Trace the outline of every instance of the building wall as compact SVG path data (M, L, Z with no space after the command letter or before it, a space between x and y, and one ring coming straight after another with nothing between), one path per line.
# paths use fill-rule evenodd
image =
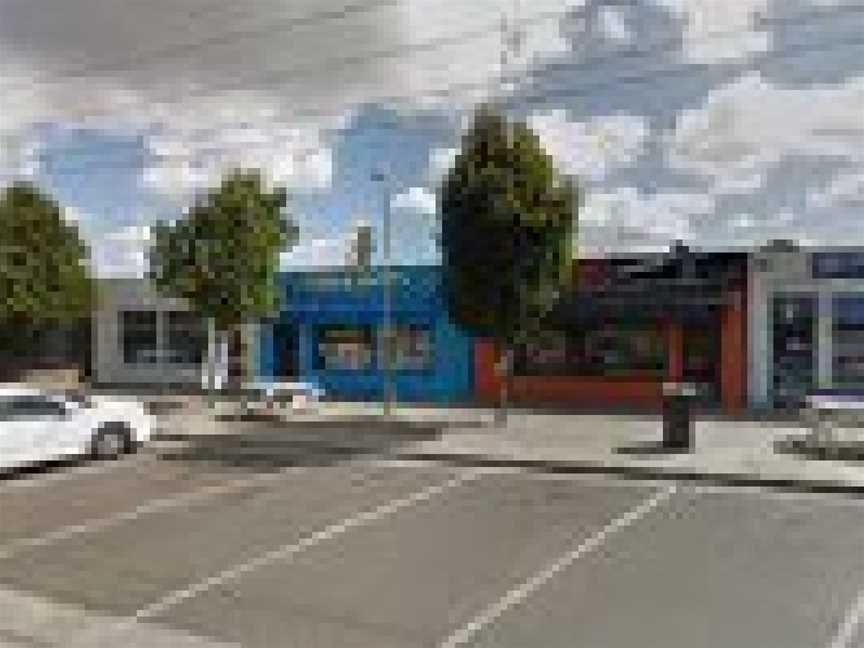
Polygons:
M517 376L513 378L511 397L513 401L529 404L554 404L608 407L624 406L659 410L663 403L663 382L682 380L684 359L682 327L679 323L668 321L657 324L663 329L667 355L665 375L660 376L634 372L628 375L604 376ZM733 413L741 411L746 405L747 358L746 347L747 325L745 292L740 290L729 292L727 302L719 308L721 353L718 380L720 389L719 404L724 412ZM497 349L490 340L478 340L475 344L475 392L478 400L489 403L496 402L500 391L501 379L496 370Z
M360 370L321 369L317 356L319 327L336 324L370 326L379 331L387 321L384 294L380 273L373 273L365 279L352 280L348 274L335 272L321 273L287 273L283 278L285 297L280 323L296 325L298 337L297 379L318 381L328 393L338 397L365 399L378 399L384 395L387 377L379 357L374 367ZM432 360L428 369L395 371L393 375L395 394L398 400L424 402L457 402L470 399L473 391L473 360L471 339L450 322L443 304L437 267L420 267L394 268L391 310L394 325L413 324L428 327L432 336ZM275 378L278 372L273 324L262 329L259 365L261 376Z
M94 378L96 382L107 384L141 384L200 383L201 370L199 365L183 365L158 363L136 364L123 363L122 333L119 320L120 312L127 310L155 311L160 314L175 310L188 310L188 304L181 300L169 299L159 296L150 282L143 279L101 279L97 285L97 299L94 317L93 360ZM157 340L164 340L164 317L157 315Z

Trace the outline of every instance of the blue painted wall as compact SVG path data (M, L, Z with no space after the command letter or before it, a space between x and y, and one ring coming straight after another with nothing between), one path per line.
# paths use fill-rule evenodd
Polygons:
M284 295L279 323L296 325L299 339L296 375L300 380L316 380L329 394L352 399L379 399L384 395L385 377L377 358L373 368L366 370L324 370L317 365L318 326L337 324L382 326L385 321L385 301L381 270L375 268L369 276L353 278L341 271L286 273L281 276ZM393 372L397 400L411 402L455 402L471 400L473 390L473 346L471 338L452 323L447 316L442 295L440 269L436 266L405 266L392 268L392 316L394 324L416 324L428 327L432 333L433 363L426 370L401 370ZM260 368L261 375L271 379L277 371L275 325L262 326Z

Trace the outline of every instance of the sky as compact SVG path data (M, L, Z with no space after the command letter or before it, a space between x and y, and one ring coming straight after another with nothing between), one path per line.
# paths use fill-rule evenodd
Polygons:
M536 131L560 171L578 178L582 193L575 253L589 255L663 248L676 239L705 250L745 247L787 237L805 244L864 244L860 222L864 205L864 0L473 0L246 0L153 0L121 3L114 0L0 0L0 187L18 179L32 180L53 194L89 243L97 275L134 276L144 272L149 228L157 219L173 219L231 167L261 168L270 180L291 189L290 215L300 227L300 242L280 258L284 268L335 266L346 262L351 233L358 220L373 225L377 261L382 260L381 225L389 207L394 263L436 263L440 259L436 190L478 102L493 98Z

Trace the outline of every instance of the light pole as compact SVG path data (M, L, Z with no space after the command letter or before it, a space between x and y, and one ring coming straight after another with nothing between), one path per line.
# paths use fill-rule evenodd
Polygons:
M371 177L373 182L380 183L383 188L383 215L382 230L384 265L383 277L384 325L384 413L387 418L391 415L394 396L393 391L393 337L392 306L391 249L391 216L390 195L388 183L390 178L382 172L376 170Z

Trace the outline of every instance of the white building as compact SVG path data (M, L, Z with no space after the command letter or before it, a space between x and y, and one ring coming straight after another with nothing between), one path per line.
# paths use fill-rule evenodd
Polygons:
M777 406L798 401L803 394L813 389L840 388L864 388L864 248L802 248L780 243L755 251L750 258L748 318L749 331L748 378L750 406L757 408Z
M112 278L97 280L97 301L93 317L92 365L95 383L106 385L201 385L202 365L207 359L208 334L206 322L190 310L188 303L183 300L167 298L159 295L150 280L138 278ZM257 370L255 332L252 327L246 327L247 353L241 354L239 335L231 342L229 354L234 360L231 365L236 372L236 358L243 357L253 366L247 367L250 376Z

